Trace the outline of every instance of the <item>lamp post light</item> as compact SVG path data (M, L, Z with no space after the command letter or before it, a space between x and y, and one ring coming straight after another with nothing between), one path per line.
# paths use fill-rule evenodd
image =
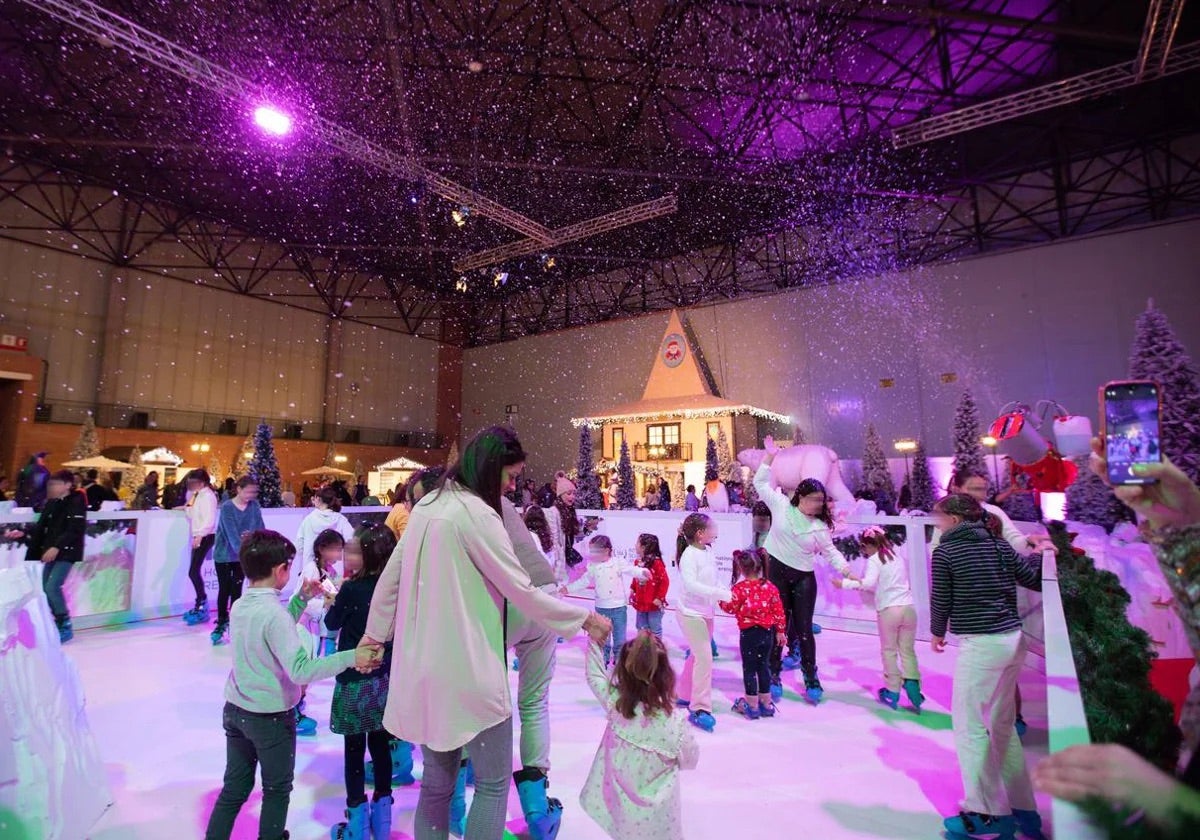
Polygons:
M910 470L910 459L911 453L915 451L918 445L917 440L907 438L898 440L893 444L896 451L901 452L905 460L905 483L909 485L911 481Z
M999 491L1001 484L1000 472L998 467L997 440L993 435L985 435L980 440L981 444L991 450L995 475L996 491Z

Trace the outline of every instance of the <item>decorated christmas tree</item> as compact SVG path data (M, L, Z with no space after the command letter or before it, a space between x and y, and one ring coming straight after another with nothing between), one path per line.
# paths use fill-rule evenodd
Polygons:
M364 466L361 460L356 459L354 465L354 469L355 481L360 476L365 479L367 474Z
M95 457L101 454L99 440L92 412L88 412L77 439L69 454L69 461L77 461Z
M670 483L671 501L671 510L683 510L686 495L686 489L684 483L684 477L682 472L670 472L668 478Z
M224 468L219 456L215 455L211 456L208 470L211 482L214 487L220 488L224 481Z
M862 464L863 477L863 489L871 495L880 509L892 509L896 498L896 490L891 475L881 439L872 423L868 424Z
M1118 524L1129 519L1131 512L1117 498L1109 485L1089 468L1087 458L1076 459L1079 472L1075 481L1066 491L1066 515L1068 520L1086 524L1099 525L1109 532Z
M1132 379L1155 381L1161 386L1162 411L1160 421L1162 452L1194 482L1200 482L1200 381L1187 351L1179 341L1165 315L1154 307L1150 300L1146 310L1137 317L1136 333L1130 355L1130 375Z
M323 463L322 466L332 467L336 467L336 448L334 442L330 441L327 446Z
M129 501L146 480L147 470L142 460L143 453L140 448L135 446L129 456L129 463L133 464L131 468L122 472L119 496L125 501Z
M953 465L953 474L958 475L962 470L987 475L986 460L981 441L982 432L977 405L970 391L965 389L962 394L955 413L953 437L954 452Z
M637 508L634 475L627 442L622 439L618 468L618 486L616 498L617 509L630 510Z
M792 441L793 445L803 445L807 443L805 434L802 428L797 423L793 428L793 437Z
M590 427L585 424L580 429L579 447L576 471L577 475L576 484L576 508L586 510L600 510L603 506L603 501L599 489L599 480L595 472L592 435Z
M911 509L931 512L937 496L924 442L920 440L913 455L910 483L911 497Z
M741 480L731 474L735 465L728 440L722 425L717 432L716 444L718 476L725 480Z
M234 460L232 476L236 479L240 478L249 473L249 465L254 453L254 435L249 435L241 446Z
M709 482L717 480L720 475L716 444L715 440L709 436L706 443L705 476L705 481Z
M256 480L259 489L258 502L262 508L275 508L283 506L281 480L273 445L271 425L261 421L254 436L254 454L248 466L248 473Z

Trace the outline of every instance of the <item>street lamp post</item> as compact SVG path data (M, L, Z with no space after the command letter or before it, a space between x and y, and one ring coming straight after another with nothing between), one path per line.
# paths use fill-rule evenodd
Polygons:
M910 465L910 454L917 449L918 444L916 440L906 438L896 441L894 445L896 451L901 452L905 460L905 483L911 486Z
M991 435L986 435L981 438L981 444L990 449L992 455L996 486L996 491L999 491L1001 484L1000 472L998 465L997 445L998 443L997 439Z

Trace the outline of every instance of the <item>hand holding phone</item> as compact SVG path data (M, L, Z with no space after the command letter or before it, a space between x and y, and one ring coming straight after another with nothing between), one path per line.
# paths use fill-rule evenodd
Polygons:
M1134 467L1140 464L1160 464L1162 460L1160 419L1161 411L1161 393L1157 383L1146 381L1115 381L1107 384L1100 390L1101 416L1104 423L1102 437L1104 444L1108 480L1113 486L1154 484L1158 479L1138 472Z

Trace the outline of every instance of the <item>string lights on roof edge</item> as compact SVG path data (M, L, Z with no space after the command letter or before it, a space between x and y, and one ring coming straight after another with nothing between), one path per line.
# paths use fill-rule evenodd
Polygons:
M637 423L663 419L705 419L723 417L732 414L747 414L762 419L788 424L792 422L790 415L784 415L747 405L740 405L708 409L682 409L626 415L607 415L596 417L572 418L571 423L573 427L578 428L585 426L594 429L602 428L605 424L620 423Z

